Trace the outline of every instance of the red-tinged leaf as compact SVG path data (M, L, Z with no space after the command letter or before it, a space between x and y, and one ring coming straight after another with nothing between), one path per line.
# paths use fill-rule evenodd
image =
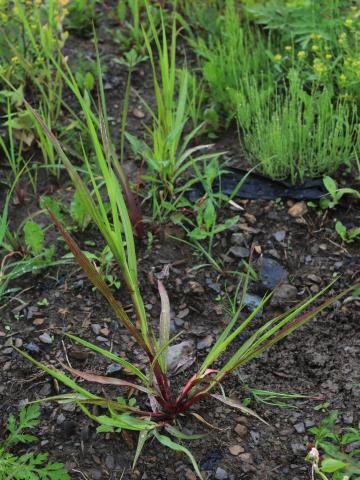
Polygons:
M189 393L192 388L198 384L206 377L211 374L220 372L218 371L220 370L211 369L207 369L202 375L194 374L186 384L180 394L177 400L177 402L179 402Z
M114 312L131 334L137 341L142 348L147 352L150 352L144 341L140 333L132 323L127 314L119 302L114 297L109 287L95 268L83 253L73 238L64 228L49 208L48 210L50 215L54 223L61 234L73 254L75 259L83 269L92 283L103 295L110 305Z
M130 387L148 394L152 392L148 388L138 385L128 381L112 377L103 376L94 374L89 372L83 372L65 365L64 363L60 361L61 366L74 375L93 383L97 383L105 385L110 385Z

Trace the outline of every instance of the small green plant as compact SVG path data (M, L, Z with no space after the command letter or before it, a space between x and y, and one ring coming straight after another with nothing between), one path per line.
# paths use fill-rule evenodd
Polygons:
M6 198L4 209L0 221L0 253L3 255L0 263L0 298L15 292L21 287L13 285L14 280L28 273L35 275L42 270L51 266L56 266L65 264L70 262L71 260L65 256L59 260L54 260L55 246L53 245L46 246L45 235L49 227L44 227L34 221L34 216L43 212L41 210L21 223L18 229L14 231L10 229L8 224L9 206L10 199L18 178L17 177ZM43 208L51 206L58 218L63 218L59 211L59 204L50 197L42 197L40 203Z
M309 451L306 459L312 466L312 473L322 480L355 480L359 478L360 474L359 449L354 446L360 441L360 425L357 427L338 429L336 425L338 420L338 412L334 411L322 420L319 427L313 427L308 430L315 436L312 443L308 445Z
M342 197L347 194L360 198L360 192L352 188L338 188L337 184L336 184L335 180L328 176L325 176L323 180L324 185L328 192L331 198L324 197L320 199L320 206L324 209L333 208L338 205Z
M360 237L360 227L355 227L347 229L345 225L340 221L337 221L335 225L335 229L338 234L345 243L353 243L354 241Z
M82 90L86 90L90 92L94 89L95 85L95 80L97 73L97 69L96 64L87 60L80 60L77 66L75 73L75 78L80 89Z
M146 16L145 1L147 0L119 0L115 9L115 18L120 22L120 28L113 30L114 39L120 46L121 50L130 51L128 50L134 49L137 54L145 54L145 45L144 30L150 41L152 41L153 35L151 27L146 25L143 17ZM158 27L160 20L159 9L155 6L150 5L151 14L154 20L154 24Z
M188 202L188 210L195 215L195 221L188 215L181 214L180 212L175 213L171 218L174 223L181 224L185 230L190 241L196 245L199 245L199 241L207 240L208 244L206 251L211 256L212 247L216 235L224 231L237 223L239 216L236 215L221 222L218 222L218 216L217 212L221 207L222 202L228 198L220 192L215 192L213 187L216 178L221 185L221 176L226 170L219 165L218 157L214 157L211 161L203 160L201 169L199 162L193 162L192 167L194 171L194 177L203 188L204 194L195 205Z
M48 453L41 453L35 454L31 452L17 456L10 452L15 445L22 444L28 444L38 441L37 437L27 432L35 427L39 424L40 408L38 404L33 404L21 409L18 420L12 415L9 416L6 426L7 433L7 437L0 441L0 480L70 480L70 476L66 471L62 463L47 463Z
M156 106L156 112L146 104L153 120L153 125L149 132L152 143L151 147L144 142L127 133L126 137L135 153L140 159L145 160L148 167L148 174L143 177L150 185L150 195L153 207L153 217L161 220L175 209L177 203L192 182L180 186L180 180L185 171L196 161L213 158L215 154L206 151L211 146L207 145L191 147L191 143L202 128L202 124L196 126L188 133L186 129L189 120L187 107L189 78L188 72L184 69L177 85L176 50L177 37L176 18L172 21L171 39L170 46L167 39L163 15L161 17L161 37L159 35L147 0L145 4L159 60L159 75L149 36L144 30L145 42L152 69ZM205 151L202 155L197 154L201 149Z
M71 31L73 31L77 34L82 35L86 35L91 34L93 28L93 24L97 22L97 15L95 15L95 7L98 0L75 0L68 2L68 15L65 22L65 26Z
M96 159L103 178L97 180L88 162L88 172L91 178L94 194L91 193L64 152L55 136L49 130L37 112L33 111L35 117L54 146L77 189L90 216L97 226L120 268L124 282L131 296L136 322L131 320L124 308L115 298L100 274L53 213L49 211L53 221L76 259L94 285L103 295L122 325L129 333L148 359L146 374L126 359L71 334L66 335L69 340L78 343L123 366L133 374L137 382L85 373L62 364L65 369L73 375L91 382L113 385L132 389L135 394L125 400L125 395L112 399L101 397L81 386L61 370L42 364L23 351L17 350L21 355L71 389L72 393L61 394L53 399L62 402L75 402L87 416L99 424L99 432L118 432L124 429L140 432L134 460L135 465L146 441L155 438L164 446L187 455L198 477L203 477L191 452L179 442L201 437L187 435L178 428L177 420L181 416L192 411L193 406L211 397L248 413L255 413L227 397L221 388L222 395L212 393L233 372L260 355L337 300L353 290L354 286L314 308L308 309L326 289L296 306L284 314L264 323L241 344L232 356L219 365L219 360L223 359L228 348L239 336L272 296L266 295L251 314L241 321L240 316L244 306L242 302L226 328L217 340L200 366L179 391L172 391L170 385L171 370L170 361L171 347L177 337L170 338L170 302L165 288L160 280L158 284L161 306L158 335L151 331L139 286L135 245L131 223L122 188L116 175L115 166L107 156L110 151L106 133L107 129L103 121L104 116L100 113L100 125L97 125L87 103L82 102L82 97L76 92L82 107L97 154ZM95 404L103 408L100 415L93 414L87 406ZM110 202L111 208L109 216L104 206L104 202ZM151 409L146 406L146 397L150 397Z

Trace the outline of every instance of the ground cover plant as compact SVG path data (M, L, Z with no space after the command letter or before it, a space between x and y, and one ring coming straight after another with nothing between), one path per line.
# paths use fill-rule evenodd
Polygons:
M359 211L358 41L360 16L358 6L349 0L314 1L203 0L46 1L0 2L0 360L0 398L4 440L20 409L20 422L41 409L41 424L34 425L39 442L2 448L0 464L43 478L72 478L76 480L166 478L170 480L286 478L356 479L358 475L359 331ZM58 470L47 467L43 451L49 452Z
M318 427L313 427L309 430L314 436L313 443L308 445L309 452L307 458L312 465L313 471L317 477L326 480L331 477L334 480L339 479L348 478L359 475L360 471L359 463L356 459L360 451L354 446L359 439L360 433L359 428L353 427L344 428L342 432L336 430L335 425L338 419L338 411L333 411L324 419ZM323 451L321 457L318 448Z
M27 478L47 480L68 480L70 477L61 463L45 463L48 457L47 453L34 454L30 452L19 456L14 455L11 451L17 444L28 444L33 443L38 440L37 437L27 432L35 427L39 424L40 410L39 405L32 405L21 409L18 420L12 415L7 420L6 426L7 436L0 443L0 478L4 480L8 480L12 479L17 480Z

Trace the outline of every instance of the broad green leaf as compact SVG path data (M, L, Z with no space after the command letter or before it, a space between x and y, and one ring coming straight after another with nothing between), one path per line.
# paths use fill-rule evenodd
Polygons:
M321 470L326 473L332 473L337 471L345 467L346 467L346 463L343 462L339 460L332 458L325 458L321 463Z
M41 208L46 209L46 208L51 210L59 221L63 221L63 216L61 212L62 207L60 202L49 196L42 196L40 199L40 204Z
M323 179L324 186L333 197L336 195L337 187L336 183L331 177L327 176L326 175Z
M39 255L43 252L44 246L44 241L45 237L44 232L40 225L35 222L31 220L29 220L25 223L24 228L25 242L27 246L35 256Z
M139 432L139 433L137 446L133 461L132 468L133 470L135 467L137 462L145 443L149 436L151 432L148 430L143 430Z
M89 92L94 89L95 81L94 77L91 72L87 72L84 77L84 86Z
M70 207L70 214L72 219L74 220L81 230L85 230L89 223L91 218L79 192L76 190L72 199Z
M345 227L341 221L337 221L335 225L335 229L336 231L343 240L345 240L347 231L346 227Z
M206 207L204 213L204 218L206 230L209 231L216 221L216 213L214 205L211 199L207 199Z

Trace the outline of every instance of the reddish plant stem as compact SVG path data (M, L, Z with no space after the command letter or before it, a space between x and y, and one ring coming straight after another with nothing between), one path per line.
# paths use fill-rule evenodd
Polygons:
M184 402L176 407L174 412L174 416L178 415L178 414L186 412L189 409L195 404L197 403L204 398L209 395L208 391L206 390L202 390L188 400Z
M165 408L167 409L172 407L173 402L172 400L168 382L166 375L164 376L159 363L156 359L154 367L154 374L158 384L161 394L163 398L157 398L158 402ZM147 354L151 365L154 361L155 356L151 351L147 350ZM152 343L151 338L150 341Z

